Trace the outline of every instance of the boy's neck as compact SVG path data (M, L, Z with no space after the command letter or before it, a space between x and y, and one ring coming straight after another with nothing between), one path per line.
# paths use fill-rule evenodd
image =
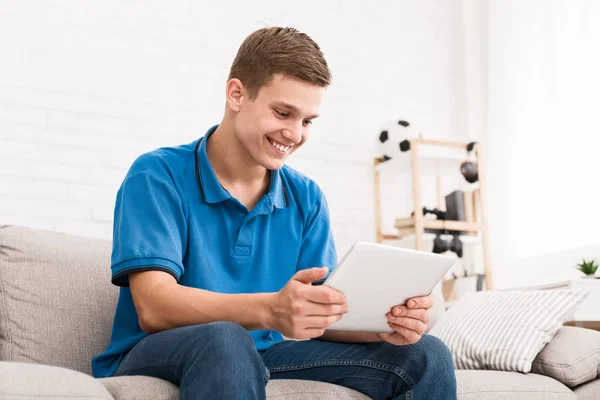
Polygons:
M259 191L264 193L269 185L270 177L270 171L260 165L250 156L234 134L231 124L225 117L216 130L210 137L206 145L206 149L209 161L220 183L227 189L236 192L243 188Z

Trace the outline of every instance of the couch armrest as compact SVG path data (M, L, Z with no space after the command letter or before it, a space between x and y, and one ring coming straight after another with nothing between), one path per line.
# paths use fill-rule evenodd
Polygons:
M39 399L54 399L67 398L71 400L114 400L105 387L92 377L80 372L63 368L45 365L2 361L0 365L0 398L8 400Z
M564 326L560 328L554 337L540 352L532 364L531 372L548 376L557 380L569 387L577 386L600 377L600 332L588 329Z

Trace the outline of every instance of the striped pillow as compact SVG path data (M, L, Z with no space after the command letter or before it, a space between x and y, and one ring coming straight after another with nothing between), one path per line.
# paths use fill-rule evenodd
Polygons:
M443 317L428 333L441 339L449 348L453 356L455 369L466 369L529 372L533 361L542 348L550 341L557 331L579 306L589 293L587 290L571 289L565 290L497 291L478 292L467 295L450 308Z

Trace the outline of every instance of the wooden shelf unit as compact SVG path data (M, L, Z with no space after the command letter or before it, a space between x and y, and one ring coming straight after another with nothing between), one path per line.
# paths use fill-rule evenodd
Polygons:
M436 220L424 218L423 225L423 229L439 229L446 230L450 232L465 232L469 234L477 234L479 230L478 224L475 222L455 221L447 220ZM416 233L416 224L415 217L409 217L411 218L397 219L395 226L398 232L397 236L402 237Z
M414 211L414 216L396 219L395 227L398 234L383 233L381 221L381 200L379 170L379 165L384 162L380 159L375 157L373 164L375 199L376 234L377 242L381 243L385 240L397 240L414 233L417 250L424 250L423 239L426 229L442 229L451 232L461 231L468 235L481 235L483 250L483 260L486 289L492 289L491 270L489 252L489 238L487 224L487 214L482 193L486 193L485 161L481 144L476 143L473 148L478 166L478 186L474 193L476 208L475 222L443 220L434 220L423 216L423 206L421 198L419 151L423 146L435 146L448 148L463 149L467 153L468 143L453 142L418 138L410 140L410 152L412 171L412 180ZM443 197L440 190L441 184L438 176L437 186L438 208L443 204Z

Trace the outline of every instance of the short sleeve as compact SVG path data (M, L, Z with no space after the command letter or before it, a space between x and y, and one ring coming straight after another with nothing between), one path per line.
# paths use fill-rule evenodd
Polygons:
M146 270L159 270L169 273L178 281L184 271L183 261L186 239L186 220L181 197L176 189L170 174L165 170L165 166L155 162L146 162L137 159L118 191L115 207L113 233L113 246L111 259L112 283L118 286L129 286L128 273Z
M328 205L325 197L322 193L309 214L308 219L303 234L303 238L297 267L297 271L308 268L325 266L329 268L328 276L337 264L337 256L333 237L330 224L330 219Z

